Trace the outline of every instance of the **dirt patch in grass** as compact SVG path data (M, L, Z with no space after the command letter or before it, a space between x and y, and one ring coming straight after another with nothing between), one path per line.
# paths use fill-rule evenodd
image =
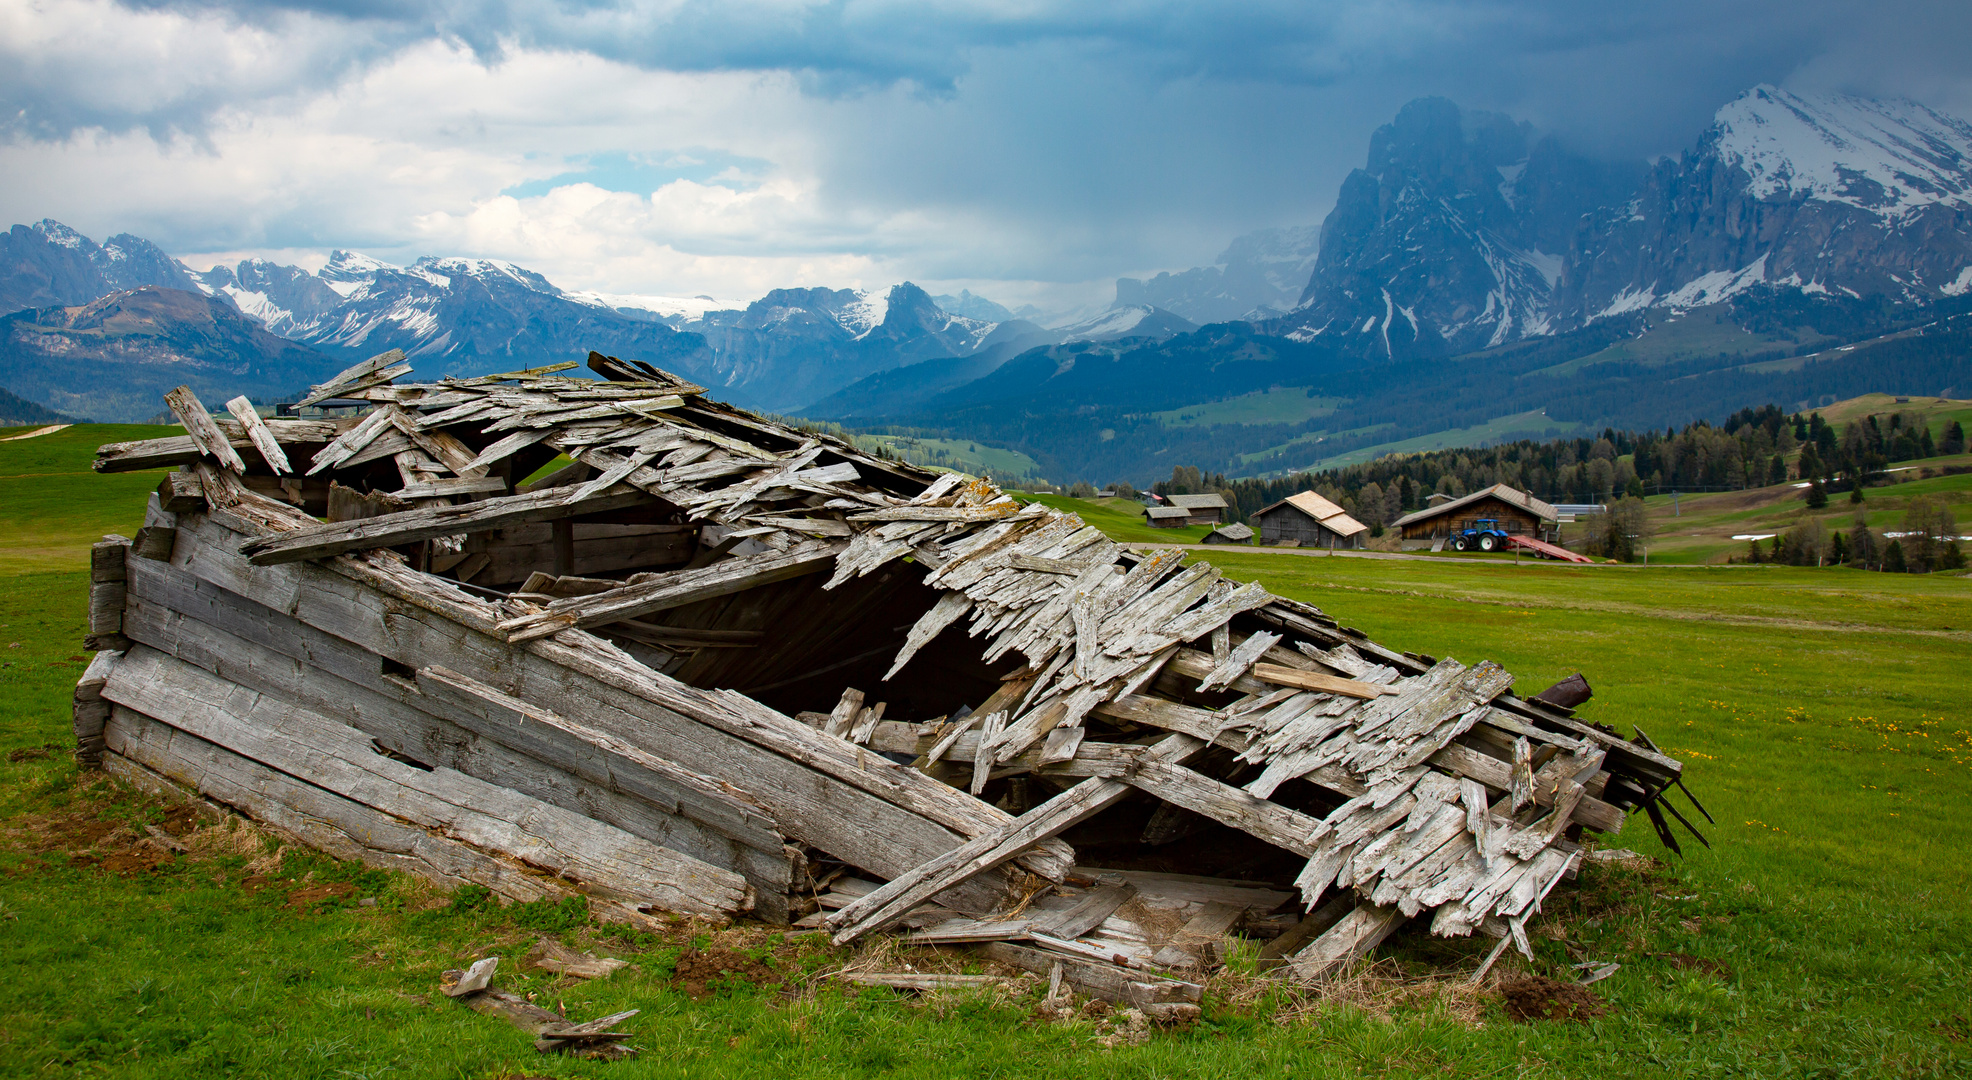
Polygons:
M1723 962L1715 959L1703 958L1677 952L1650 953L1652 957L1664 960L1678 970L1695 972L1716 977L1725 982L1732 982L1734 977L1731 968Z
M680 956L674 968L673 981L680 990L694 999L704 999L721 990L742 983L775 990L784 984L784 977L758 959L732 949L714 946L706 949L690 949Z
M293 890L289 895L286 906L297 911L311 911L329 902L354 896L357 890L355 886L347 882L336 882L324 884L307 886Z
M1500 984L1499 991L1509 1017L1519 1022L1550 1020L1582 1023L1607 1011L1607 1007L1598 996L1584 986L1527 974Z

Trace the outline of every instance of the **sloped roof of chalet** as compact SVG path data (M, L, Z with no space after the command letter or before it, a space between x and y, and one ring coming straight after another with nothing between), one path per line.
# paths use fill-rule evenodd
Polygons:
M1232 523L1219 526L1208 535L1217 535L1236 540L1249 540L1253 535L1253 530L1247 525L1240 523Z
M1465 935L1492 918L1523 919L1581 854L1565 837L1571 821L1620 828L1623 809L1584 792L1605 768L1624 779L1607 790L1653 797L1677 777L1678 763L1509 693L1512 677L1496 664L1422 659L1381 646L1308 604L1272 595L1172 549L1129 551L1070 513L1016 501L986 481L882 460L830 435L795 429L705 398L701 388L647 365L590 354L605 382L559 376L562 367L403 385L404 355L393 350L316 387L310 397L370 400L368 414L331 421L213 419L187 388L167 396L187 435L100 449L99 472L189 466L211 502L262 531L240 549L256 565L345 556L392 567L514 644L545 637L611 647L592 632L632 617L638 603L692 575L798 563L830 573L824 591L909 558L941 598L913 625L884 680L961 619L989 665L1016 651L1026 658L1029 688L1014 693L979 761L1079 764L1081 755L1148 752L1133 743L1057 739L1092 715L1120 729L1162 728L1176 755L1120 770L1129 783L1178 800L1194 789L1216 793L1189 808L1241 805L1236 826L1309 861L1297 883L1310 907L1337 887L1411 915L1435 908L1434 932ZM410 569L388 548L526 521L649 504L655 499L756 543L707 567L641 575L609 590L544 602ZM403 485L387 493L407 508L356 521L322 522L241 482L241 474L306 473L361 487L385 474L384 458L395 460ZM1494 719L1506 740L1523 733L1561 750L1524 790L1507 764L1452 740ZM487 469L537 443L589 468L519 492ZM1240 791L1182 766L1213 742L1261 769ZM1557 807L1526 825L1489 814L1483 785ZM1325 816L1269 801L1276 789L1299 778L1330 792ZM1310 491L1285 500L1340 533L1364 527ZM1174 702L1156 690L1160 672L1195 680L1203 697ZM652 671L684 701L741 700L735 691L701 691ZM1238 616L1228 657L1199 644ZM801 724L746 698L751 723ZM1092 758L1070 777L1118 776ZM1221 690L1225 707L1199 708Z
M1181 519L1188 519L1190 511L1180 506L1146 506L1145 511L1145 517L1154 520Z
M1201 509L1226 508L1228 504L1222 495L1215 493L1202 494L1176 495L1168 496L1170 505L1192 510Z
M1527 511L1544 520L1551 521L1556 520L1557 512L1554 506L1500 482L1459 498L1420 510L1405 516L1394 523L1394 528L1451 513L1489 497L1494 497Z
M1312 518L1335 534L1346 537L1367 531L1368 527L1355 519L1339 506L1314 491L1303 491L1277 501L1263 508L1253 516L1258 517L1284 505L1293 507Z

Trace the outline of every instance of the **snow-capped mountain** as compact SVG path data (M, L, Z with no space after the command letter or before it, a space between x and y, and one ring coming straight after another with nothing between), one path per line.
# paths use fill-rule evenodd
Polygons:
M734 398L771 410L792 411L827 397L868 376L921 361L970 356L1009 340L1039 332L1032 324L986 322L954 314L939 307L924 290L907 281L887 288L862 291L819 288L775 290L743 309L708 312L698 319L681 323L681 328L704 337L711 360L693 376L731 391Z
M1493 113L1465 112L1444 99L1421 99L1407 104L1392 123L1373 133L1367 165L1348 176L1321 231L1319 256L1296 311L1272 326L1299 341L1326 335L1346 340L1353 351L1386 358L1463 352L1555 329L1556 294L1573 230L1583 213L1626 196L1639 170L1599 165L1569 152L1552 139L1534 139L1530 126Z
M1806 290L1920 300L1972 290L1972 125L1908 100L1877 101L1847 96L1812 97L1762 85L1721 108L1693 151L1653 167L1633 199L1598 213L1582 231L1568 268L1564 304L1577 322L1652 306L1682 307L1718 302L1756 285L1792 285Z
M1172 312L1147 304L1119 304L1097 315L1054 328L1055 341L1114 341L1130 338L1143 338L1159 341L1197 329L1196 324Z
M148 285L187 290L198 289L189 271L149 241L129 234L119 234L100 245L58 221L47 219L33 225L15 225L0 237L0 312L56 305L85 305L107 294Z
M1318 228L1305 226L1261 229L1235 238L1212 266L1196 267L1177 273L1163 272L1150 279L1118 278L1116 284L1116 306L1157 306L1196 325L1237 320L1257 321L1280 316L1297 305L1318 259L1320 235Z

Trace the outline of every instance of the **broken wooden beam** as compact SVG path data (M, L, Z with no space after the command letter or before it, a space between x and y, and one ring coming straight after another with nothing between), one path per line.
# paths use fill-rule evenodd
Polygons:
M832 564L841 546L831 541L806 541L783 552L772 552L721 561L708 566L659 574L644 582L586 596L555 601L544 611L504 621L497 627L516 643L567 629L602 626L814 573Z
M454 506L421 507L353 522L325 524L266 535L248 541L239 549L254 565L270 565L324 558L350 551L397 546L442 536L486 531L529 522L554 520L654 503L656 498L641 490L624 485L585 499L574 499L570 490L556 489Z

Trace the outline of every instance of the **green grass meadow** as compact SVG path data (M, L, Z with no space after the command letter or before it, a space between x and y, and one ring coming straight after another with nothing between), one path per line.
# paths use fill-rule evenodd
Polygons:
M597 925L569 905L498 905L295 849L282 856L252 833L190 828L182 811L78 769L67 755L69 689L82 670L87 544L100 531L131 531L155 477L94 477L88 451L126 429L81 428L0 448L0 764L0 1056L2 1075L156 1077L953 1077L1960 1077L1972 1075L1972 900L1971 580L1770 567L1625 567L1351 558L1234 549L1209 555L1231 574L1313 603L1395 648L1507 665L1529 693L1579 669L1598 691L1584 718L1644 730L1687 762L1689 783L1718 820L1680 859L1666 854L1641 818L1607 841L1663 860L1649 875L1591 866L1531 928L1541 974L1567 978L1575 961L1617 961L1622 969L1593 987L1607 1011L1584 1022L1517 1021L1455 980L1490 943L1400 935L1346 1001L1300 1000L1234 972L1211 985L1203 1023L1123 1038L1098 1009L1055 1020L1038 1014L1039 989L974 996L855 991L823 976L855 957L762 928L679 925L664 934L632 934ZM440 972L499 954L498 984L582 1020L629 1007L638 1058L613 1064L537 1055L528 1037L437 992ZM638 965L597 982L566 981L520 962L544 934ZM882 965L984 970L965 955L913 952ZM1172 539L1173 530L1132 531L1127 507L1088 519L1126 539ZM186 853L143 844L147 824L182 839ZM734 972L689 985L675 976L695 965Z

